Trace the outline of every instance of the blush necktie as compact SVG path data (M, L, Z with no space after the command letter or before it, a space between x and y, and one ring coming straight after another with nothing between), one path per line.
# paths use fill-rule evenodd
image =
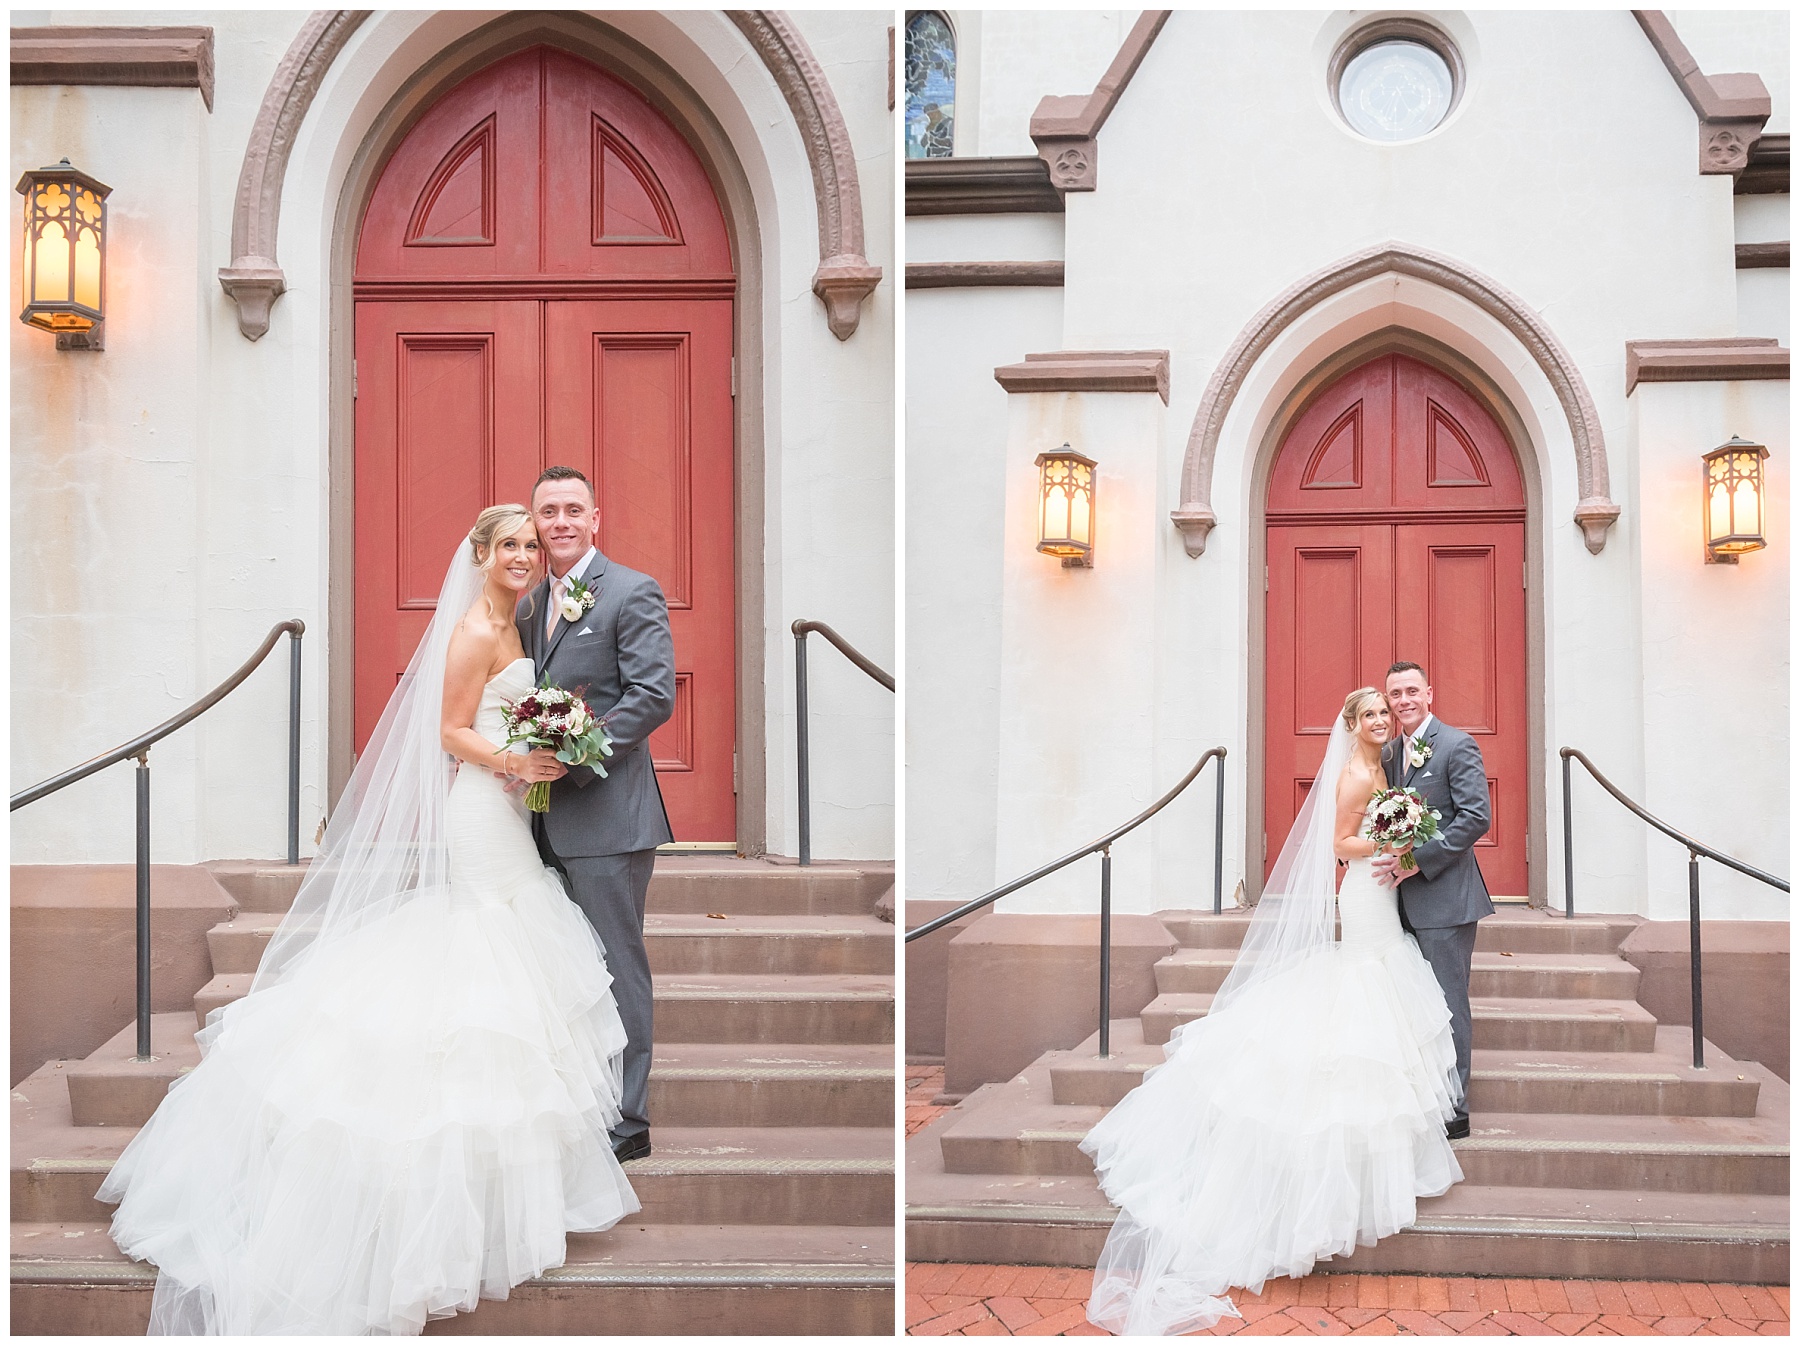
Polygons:
M551 600L545 633L546 640L550 639L553 635L560 612L560 603L566 591L565 578L553 578L551 584Z

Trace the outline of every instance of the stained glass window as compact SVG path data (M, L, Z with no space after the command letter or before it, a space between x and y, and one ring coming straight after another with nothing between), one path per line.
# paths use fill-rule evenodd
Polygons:
M951 157L953 153L956 61L955 36L941 13L926 11L910 16L906 28L906 158Z

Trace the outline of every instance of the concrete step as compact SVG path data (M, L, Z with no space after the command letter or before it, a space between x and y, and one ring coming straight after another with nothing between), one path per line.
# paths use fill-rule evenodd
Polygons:
M297 866L289 866L282 862L266 860L219 860L204 862L202 867L210 871L218 882L235 900L240 910L251 912L286 912L291 905L295 894L310 866L310 858L304 858Z
M655 1029L658 1042L773 1043L796 1042L841 1043L893 1043L895 1030L894 978L865 975L811 976L673 974L655 981Z
M1708 1043L1706 1070L1693 1069L1687 1029L1659 1027L1653 1053L1578 1053L1477 1049L1473 1055L1469 1102L1473 1112L1547 1112L1750 1117L1756 1114L1760 1080ZM1109 1058L1099 1058L1097 1033L1075 1049L1046 1055L1055 1104L1112 1107L1165 1057L1163 1047L1144 1043L1139 1021L1119 1020L1112 1025Z
M514 1288L506 1301L483 1301L474 1312L427 1325L426 1334L579 1335L628 1321L639 1334L723 1333L885 1335L891 1331L894 1294L894 1237L891 1229L871 1226L658 1226L632 1222L599 1234L571 1234L564 1264ZM142 1335L147 1326L155 1268L128 1260L115 1249L102 1224L14 1224L12 1228L12 1331L18 1335Z
M659 1043L655 1049L650 1084L651 1116L666 1125L782 1126L892 1126L894 1087L893 1049L887 1044L769 1044ZM89 1058L64 1065L74 1126L140 1126L147 1120L174 1080L200 1062L188 1015L152 1016L152 1060L143 1063L135 1059L135 1025L129 1026Z
M1653 1015L1631 1000L1471 998L1475 1047L1537 1051L1590 1051L1603 1052L1650 1051L1654 1046L1657 1023ZM1204 1015L1213 999L1210 993L1171 992L1155 997L1140 1015L1145 1040L1155 1046L1166 1042L1176 1027Z
M870 915L716 915L679 913L647 916L644 935L652 973L805 974L890 974L894 966L894 927ZM253 975L285 913L243 910L208 931L207 940L215 975Z
M870 915L741 915L653 914L646 918L645 939L653 975L687 973L892 974L895 960L895 927Z
M1477 952L1611 954L1638 922L1637 917L1610 915L1580 916L1570 919L1538 909L1504 906L1478 923ZM1237 950L1251 913L1229 910L1216 917L1208 910L1172 910L1155 913L1183 947Z
M1521 954L1477 951L1473 957L1470 988L1471 996L1562 999L1634 999L1640 970L1615 954ZM1156 963L1154 971L1159 993L1212 993L1218 990L1236 960L1236 950L1182 947Z
M868 975L805 975L672 973L657 978L654 987L656 1037L659 1042L781 1043L786 1042L854 1043L892 1042L894 1033L894 978ZM216 975L195 997L195 1022L202 1026L209 1011L249 992L251 973Z
M1464 1182L1442 1196L1420 1202L1416 1224L1349 1258L1319 1264L1325 1271L1787 1284L1789 1201L1787 1196L1586 1189L1484 1187ZM951 1173L943 1167L939 1138L953 1124L954 1110L908 1140L906 1155L906 1257L918 1261L1074 1266L1093 1265L1115 1216L1091 1173L1080 1176Z
M1786 1195L1788 1148L1785 1084L1748 1062L1738 1073L1758 1074L1764 1105L1755 1117L1626 1116L1549 1113L1473 1113L1471 1138L1453 1143L1468 1183L1480 1186L1587 1188ZM1107 1110L1103 1106L1056 1103L1051 1074L1056 1055L1051 1053L1010 1081L982 1086L952 1112L957 1119L940 1134L945 1170L956 1173L1078 1175L1092 1170L1078 1143Z
M707 1127L653 1127L654 1153L627 1166L627 1173L644 1206L639 1222L663 1224L890 1224L894 1215L892 1132L884 1127ZM11 1196L13 1220L31 1223L107 1223L112 1210L93 1195L136 1129L123 1126L78 1126L74 1123L64 1063L49 1063L13 1090Z
M734 915L869 915L894 882L893 861L816 861L805 869L789 858L742 859L728 856L659 856L647 898L648 912L661 914L722 912Z

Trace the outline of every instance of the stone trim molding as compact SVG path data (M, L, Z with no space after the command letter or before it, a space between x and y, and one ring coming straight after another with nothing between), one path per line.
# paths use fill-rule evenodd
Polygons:
M1790 264L1791 241L1778 241L1757 243L1740 243L1735 245L1736 269L1787 269Z
M907 263L905 269L905 288L909 290L966 287L1060 287L1064 284L1065 264L1059 261L1009 261L941 263Z
M1631 12L1699 118L1699 173L1738 176L1748 167L1751 149L1771 113L1771 98L1760 76L1749 72L1706 76L1677 34L1673 24L1662 11L1636 10Z
M1693 382L1789 379L1789 351L1773 338L1716 338L1683 340L1643 340L1626 342L1626 392L1628 396L1641 382Z
M238 306L240 333L253 342L267 333L273 301L285 291L285 277L276 259L282 187L289 158L301 126L331 64L351 35L373 11L314 11L287 50L268 87L252 129L241 167L233 213L231 263L217 273L222 287Z
M1091 94L1043 97L1030 119L1029 132L1041 159L1048 165L1052 184L1060 192L1097 190L1097 135L1173 11L1148 9L1140 14L1107 70Z
M1790 133L1762 134L1751 147L1747 168L1737 178L1734 189L1735 194L1784 194L1789 192Z
M1169 353L1165 350L1139 351L1064 351L1026 355L1024 363L997 367L993 376L1008 393L1112 392L1155 392L1167 405L1169 397Z
M822 69L801 34L781 11L726 11L727 17L746 37L776 81L797 123L812 172L818 209L820 261L812 288L825 306L830 330L842 342L858 328L861 302L874 290L882 277L881 267L870 264L865 257L860 189L853 148L842 114Z
M296 136L332 62L372 11L316 11L310 15L274 73L252 131L240 173L233 219L231 264L219 271L220 284L239 307L239 329L248 340L258 340L268 329L271 304L286 288L276 252L283 178ZM831 331L843 341L857 329L861 301L875 288L883 273L864 258L861 201L854 156L842 115L823 73L803 39L779 11L729 12L729 16L768 67L798 123L812 171L819 214L820 260L813 287L825 305Z
M59 26L11 28L11 84L15 86L71 85L198 88L209 113L213 107L214 79L214 40L212 27L196 26Z
M905 212L907 216L1009 213L1063 213L1063 196L1052 186L1047 163L1037 156L915 159L905 161Z
M1294 284L1250 320L1218 364L1202 396L1187 443L1182 470L1180 506L1170 514L1191 558L1203 555L1207 536L1217 520L1209 494L1219 438L1235 397L1257 360L1283 330L1325 299L1373 277L1394 272L1423 280L1463 297L1500 322L1529 353L1549 381L1567 418L1575 453L1580 497L1573 514L1589 551L1597 555L1605 545L1606 533L1622 511L1609 497L1609 476L1602 427L1577 365L1550 330L1527 304L1489 279L1444 256L1394 241L1349 257Z

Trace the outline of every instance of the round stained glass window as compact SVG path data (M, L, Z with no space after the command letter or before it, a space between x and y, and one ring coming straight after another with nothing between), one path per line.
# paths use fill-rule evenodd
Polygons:
M1453 74L1443 56L1425 43L1403 39L1377 42L1361 51L1344 66L1338 85L1338 104L1345 119L1357 133L1375 141L1394 142L1416 139L1435 129L1449 113L1455 89Z

